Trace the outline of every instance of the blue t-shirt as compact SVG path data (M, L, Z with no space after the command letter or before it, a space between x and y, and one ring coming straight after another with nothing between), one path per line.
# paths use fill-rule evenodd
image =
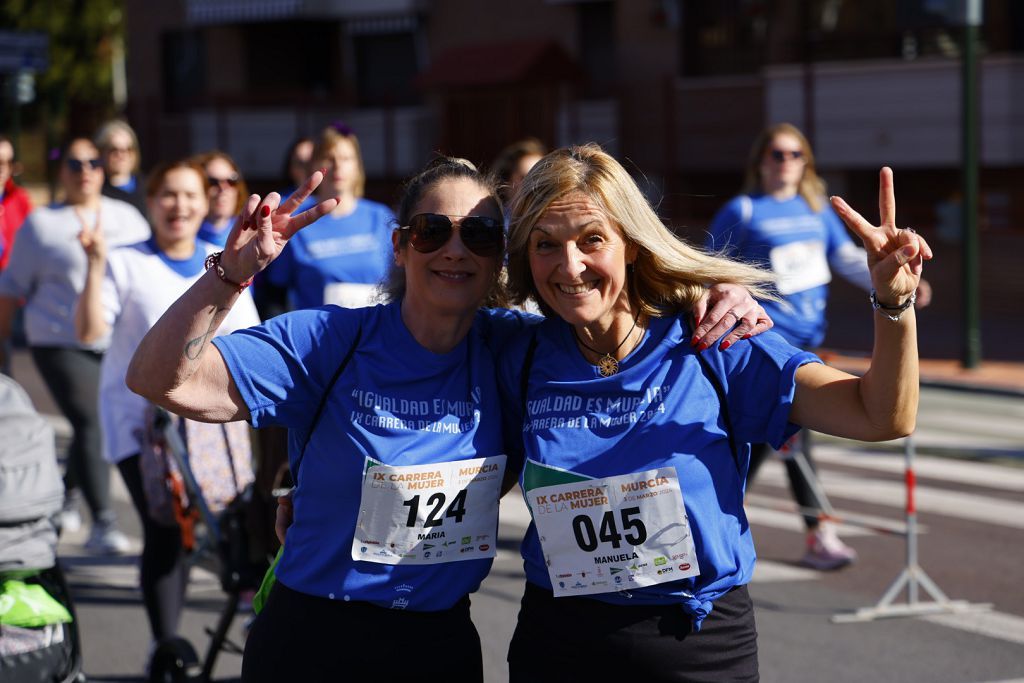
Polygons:
M267 279L271 284L288 290L292 308L297 309L318 307L325 303L325 288L334 283L346 283L376 285L385 278L392 256L391 233L396 225L394 215L387 206L360 198L353 213L339 217L327 215L303 229L290 239L284 250L267 270ZM307 201L297 212L313 204Z
M356 309L331 306L293 312L215 341L250 412L253 426L279 425L289 428L289 458L293 473L298 470L293 522L276 574L279 580L296 591L332 599L365 601L386 608L400 605L415 611L445 610L477 588L491 566L489 558L430 565L391 565L352 560L351 551L361 495L365 458L391 465L412 465L487 457L508 452L504 448L493 350L524 326L525 316L504 311L480 311L468 336L447 354L434 354L418 344L403 323L399 303ZM359 340L351 359L335 383L298 466L297 459L327 385L359 335ZM510 457L507 468L518 468L521 462Z
M527 463L520 481L524 491L535 488L559 470L591 478L608 477L669 466L676 467L701 573L697 576L620 593L605 593L589 597L616 604L681 604L699 628L713 601L734 587L750 582L756 556L742 501L751 442L781 444L799 428L788 422L798 366L818 360L813 354L796 349L771 332L737 342L726 352L708 350L703 355L724 387L739 459L734 461L718 396L689 344L691 331L681 317L653 318L641 344L621 362L619 373L605 378L579 353L569 325L560 319L544 321L536 329L537 345L529 372L526 402L521 396L525 349L531 332L519 335L499 361L499 383L503 393L506 423L519 426ZM551 590L550 580L535 525L531 524L521 547L528 581Z
M779 277L778 287L784 301L762 303L775 324L773 329L791 343L802 348L815 348L824 340L826 326L825 311L831 274L828 265L839 248L854 245L839 217L827 203L820 212L814 212L801 195L781 201L767 195L755 196L742 195L731 200L713 219L707 244L708 248L769 268Z
M233 221L222 229L218 229L212 222L205 220L201 224L199 231L197 234L197 238L218 247L224 247L233 225Z

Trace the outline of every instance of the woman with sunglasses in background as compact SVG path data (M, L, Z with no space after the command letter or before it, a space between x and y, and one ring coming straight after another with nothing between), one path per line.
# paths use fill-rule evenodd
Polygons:
M815 159L807 138L794 125L783 123L764 128L753 143L746 168L743 192L721 209L712 222L706 247L772 269L781 299L764 303L775 323L774 330L796 347L810 350L819 346L825 337L828 287L833 271L869 293L872 287L865 250L853 242L841 220L826 200L826 186L816 171ZM791 453L784 460L791 489L807 527L806 551L800 563L818 570L836 569L854 562L857 552L840 540L832 523L823 517L823 492L814 471L806 429L783 448ZM749 487L770 451L769 444L754 444L747 479ZM927 305L929 287L923 279L916 305Z
M360 307L374 302L377 288L387 275L391 254L390 234L395 225L394 215L388 207L364 198L365 174L358 138L348 126L339 123L326 127L317 138L310 162L310 169L324 169L326 176L316 192L316 202L337 197L338 203L331 213L297 235L265 274L270 285L287 289L291 308L298 309L334 304L346 307ZM297 210L313 205L308 201Z
M99 149L87 138L74 138L62 149L59 179L65 195L63 202L34 210L26 220L15 241L8 266L0 276L0 340L9 338L14 311L24 304L25 331L33 359L49 391L73 429L65 478L67 508L61 518L66 531L75 531L80 524L76 493L82 492L94 522L85 544L86 550L106 554L128 552L129 540L118 530L110 496L110 466L102 457L101 431L97 403L101 357L110 342L107 335L82 344L76 338L72 311L85 282L87 263L76 237L82 229L100 224L111 246L143 241L150 235L150 228L140 213L127 203L100 195L104 177Z
M105 174L105 178L102 193L106 196L128 202L145 215L146 209L145 182L139 173L139 144L135 131L124 120L114 119L102 125L95 135L95 143L101 153Z
M231 227L242 209L248 189L237 164L227 153L217 150L199 156L199 163L205 171L209 193L209 213L200 227L198 238L216 246L224 246Z
M391 235L393 268L387 288L388 304L351 310L330 306L288 313L255 328L217 339L211 352L206 335L237 299L240 283L265 268L306 225L334 209L336 199L326 199L304 213L291 215L323 177L319 171L293 196L278 207L279 196L252 197L219 262L220 269L205 276L169 310L140 344L126 378L131 388L179 414L208 421L249 420L255 426L288 426L291 466L297 481L293 504L294 516L269 598L248 636L243 664L243 681L370 679L379 676L396 652L427 653L416 657L416 675L425 680L482 681L480 640L469 614L469 597L489 570L496 548L498 498L518 472L519 462L507 462L494 363L504 341L533 318L498 308L504 300L500 279L504 254L502 210L493 184L465 161L441 157L408 182L399 209L399 226Z

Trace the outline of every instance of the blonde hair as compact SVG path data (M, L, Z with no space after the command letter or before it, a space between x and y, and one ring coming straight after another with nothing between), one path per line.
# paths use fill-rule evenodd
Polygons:
M771 146L777 135L790 135L799 141L804 159L804 171L798 187L798 193L816 214L823 209L826 192L826 184L817 173L814 155L808 140L796 126L788 123L780 123L768 127L761 131L753 143L746 168L743 190L745 194L760 194L764 191L761 167L765 153Z
M353 191L354 197L359 198L364 197L366 174L360 146L357 136L348 127L341 124L332 124L323 129L315 141L314 147L311 159L312 170L316 170L315 164L328 156L341 141L348 141L352 145L356 157L358 172Z
M582 193L600 206L607 217L621 232L627 244L633 245L637 253L627 285L630 302L646 315L660 316L689 311L704 294L706 286L721 283L735 283L747 287L755 297L775 298L768 287L773 278L767 271L732 260L711 255L688 245L665 227L626 170L595 143L555 150L538 162L525 178L511 204L508 269L510 294L513 302L521 304L532 297L549 318L554 313L538 294L530 268L528 248L530 234L537 222L553 202L575 192Z
M120 119L112 119L101 126L94 137L94 143L98 150L104 153L108 151L111 145L111 139L116 132L121 132L125 134L130 138L132 147L135 154L135 162L132 168L133 173L137 173L139 169L140 163L139 142L136 134L132 127L126 122Z

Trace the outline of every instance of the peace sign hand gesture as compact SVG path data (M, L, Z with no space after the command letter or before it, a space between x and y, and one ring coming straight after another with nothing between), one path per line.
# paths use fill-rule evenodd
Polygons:
M81 225L81 230L78 235L78 240L85 252L90 265L104 266L107 252L107 248L101 225L100 215L97 211L95 225L90 225L87 217L79 207L75 207L74 212Z
M831 197L831 204L843 221L862 241L867 254L872 283L879 301L889 306L898 306L904 303L918 288L923 268L923 262L932 258L932 250L924 239L911 229L900 229L896 227L893 173L889 167L883 167L880 172L879 199L880 225L872 225L840 197Z
M251 195L244 209L229 234L221 260L221 265L227 278L235 282L245 282L264 269L279 256L290 238L300 230L332 211L338 204L338 198L330 198L295 216L291 215L321 183L325 174L324 170L318 170L282 204L280 194L272 192L262 199L256 194Z

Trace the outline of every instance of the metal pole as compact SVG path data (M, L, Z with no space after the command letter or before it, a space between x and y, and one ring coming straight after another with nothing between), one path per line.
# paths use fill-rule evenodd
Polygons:
M979 307L978 230L977 222L979 199L979 187L977 45L982 12L980 0L966 0L966 15L964 23L962 69L962 105L963 259L965 332L963 366L969 369L977 368L981 359L981 343Z

